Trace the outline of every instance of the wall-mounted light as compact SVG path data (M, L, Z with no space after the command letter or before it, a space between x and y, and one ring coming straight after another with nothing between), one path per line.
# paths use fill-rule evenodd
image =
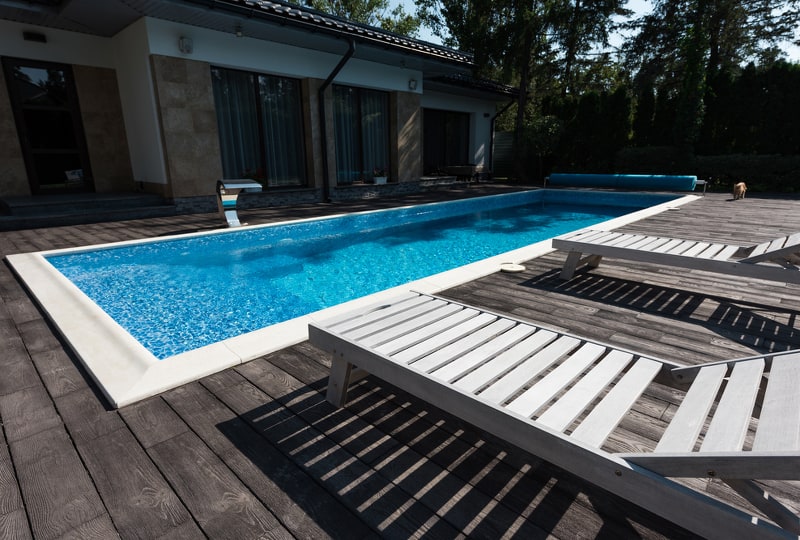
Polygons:
M416 90L417 86L417 80L415 79L409 79L408 84L408 86L409 90L413 91Z
M234 32L237 38L238 36L239 38L243 36L243 30L242 26L237 24L235 27Z
M186 54L191 54L193 51L193 41L190 37L181 36L178 40L178 47L181 53Z

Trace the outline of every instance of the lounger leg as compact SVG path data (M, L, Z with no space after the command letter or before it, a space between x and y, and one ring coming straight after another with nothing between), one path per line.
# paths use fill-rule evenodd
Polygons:
M330 403L337 407L343 407L346 402L348 389L353 368L352 364L334 354L332 362L326 398Z
M593 268L597 268L600 264L602 257L601 255L591 255L593 256L588 256L586 259L586 263L588 267Z
M772 497L759 486L752 481L742 480L723 479L723 481L767 515L771 518L780 526L793 534L800 535L800 519L794 513Z
M601 255L588 255L584 258L582 258L582 252L570 251L567 256L559 279L568 280L572 278L578 266L582 264L587 264L590 268L594 268L598 267L601 261L602 257Z
M562 271L560 275L560 279L564 280L568 280L572 278L579 263L581 258L582 253L575 251L570 251L567 256Z

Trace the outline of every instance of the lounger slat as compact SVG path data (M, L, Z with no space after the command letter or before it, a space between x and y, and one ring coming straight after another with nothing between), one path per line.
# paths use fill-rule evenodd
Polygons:
M555 430L563 432L586 408L619 374L630 362L634 358L632 354L616 350L612 350L587 374L580 379L572 388L539 416L536 421Z
M730 259L740 248L739 246L727 244L724 248L717 253L713 258L717 260L723 260L725 261Z
M448 329L397 353L392 355L393 360L400 363L410 364L416 360L452 343L493 322L497 317L491 314L481 312L476 316L469 319L458 325Z
M624 244L617 244L618 247L625 247L629 249L644 249L643 247L658 239L657 237L649 236L637 236L632 235L632 238L636 238L635 242Z
M533 416L542 406L550 401L599 358L606 352L606 347L591 343L585 343L552 371L531 387L506 405L507 410L529 418Z
M758 359L747 362L739 363L735 365L712 419L711 423L700 448L701 452L737 451L742 449L752 415L753 409L762 378L764 363L763 359Z
M591 231L587 231L576 233L574 240L582 242L597 242L601 243L609 241L622 235L622 233L610 231L598 231L595 230Z
M664 252L667 254L674 255L682 255L688 250L693 247L696 243L695 241L683 240L679 240L679 243Z
M755 263L776 259L783 259L800 253L800 233L794 233L794 234L757 245L746 258L742 259L742 262Z
M495 321L473 332L466 335L462 338L447 345L424 357L413 362L410 366L425 372L430 372L450 362L459 356L480 346L510 329L514 326L514 322L508 319L503 318Z
M659 247L669 242L669 238L657 237L651 237L649 242L640 246L639 249L646 251L656 252Z
M411 329L407 332L389 340L382 340L382 344L373 348L378 352L390 356L461 324L479 314L478 310L465 309L461 309L453 313L421 327L416 327ZM391 327L387 327L384 331L386 335L393 335L394 331ZM381 339L383 334L375 334L374 339Z
M641 357L620 380L614 387L570 435L572 437L582 442L599 448L659 372L662 364L656 361Z
M725 244L713 243L697 255L698 258L710 259L714 259L719 252L725 247Z
M355 316L349 313L321 322L327 327L339 333L345 333L350 332L360 327L394 315L413 308L417 306L434 303L437 299L422 296L414 294L409 294L388 306L380 304L373 306L357 316Z
M494 380L499 378L507 372L513 369L526 359L537 353L556 339L559 335L553 331L539 329L536 333L487 362L455 382L455 386L467 392L474 393Z
M580 340L571 337L561 336L551 344L525 360L493 382L478 395L484 399L497 404L503 403L546 369L558 361L564 356L579 346Z
M772 242L770 241L756 245L751 252L748 257L748 259L761 255L767 252Z
M461 356L443 367L431 372L434 377L446 382L451 382L462 377L479 366L528 337L536 331L534 327L518 323L515 327L468 353Z
M709 246L709 244L705 242L696 242L693 246L686 250L680 255L690 257L695 257Z
M376 346L382 342L415 329L419 328L459 311L458 306L442 302L437 304L432 303L416 307L408 310L366 325L348 332L343 332L343 335L347 335L350 339L359 340L366 346ZM379 340L372 336L379 332L383 337ZM386 332L387 328L392 329L391 333Z
M574 240L580 242L589 242L603 244L616 240L622 237L622 233L610 231L591 231L587 234L586 232Z
M800 452L800 354L792 354L773 359L770 371L768 384L762 404L759 422L753 446L754 451L794 450Z
M667 253L676 248L684 242L679 239L670 239L669 241L661 245L657 248L652 251L659 253Z
M693 450L696 442L711 409L727 371L727 365L719 364L701 369L686 394L673 418L656 447L655 452L689 452Z
M621 248L631 248L638 243L647 241L647 237L641 235L625 234L613 242L605 243L605 245L610 246Z

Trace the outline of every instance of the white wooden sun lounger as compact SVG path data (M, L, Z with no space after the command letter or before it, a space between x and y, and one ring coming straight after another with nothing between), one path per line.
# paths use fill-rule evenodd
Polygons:
M800 517L763 491L753 480L800 480L800 352L788 352L687 367L544 328L433 296L409 293L390 301L308 326L311 343L333 354L327 399L339 407L345 404L348 386L363 373L372 374L496 436L706 538L796 538L800 532ZM605 442L650 384L661 383L688 391L653 451L620 455L604 449ZM773 521L766 521L677 482L669 477L721 478Z
M800 233L795 234L748 247L722 243L707 242L588 229L573 232L552 239L553 248L569 252L560 276L563 279L571 279L579 265L586 264L590 267L597 267L604 256L662 265L715 272L738 276L790 283L800 283Z

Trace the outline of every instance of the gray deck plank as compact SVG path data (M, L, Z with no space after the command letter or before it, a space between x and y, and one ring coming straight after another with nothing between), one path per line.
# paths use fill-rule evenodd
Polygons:
M172 486L204 533L213 538L239 539L254 538L292 538L290 534L264 505L208 447L194 432L187 432L151 447L148 452Z

